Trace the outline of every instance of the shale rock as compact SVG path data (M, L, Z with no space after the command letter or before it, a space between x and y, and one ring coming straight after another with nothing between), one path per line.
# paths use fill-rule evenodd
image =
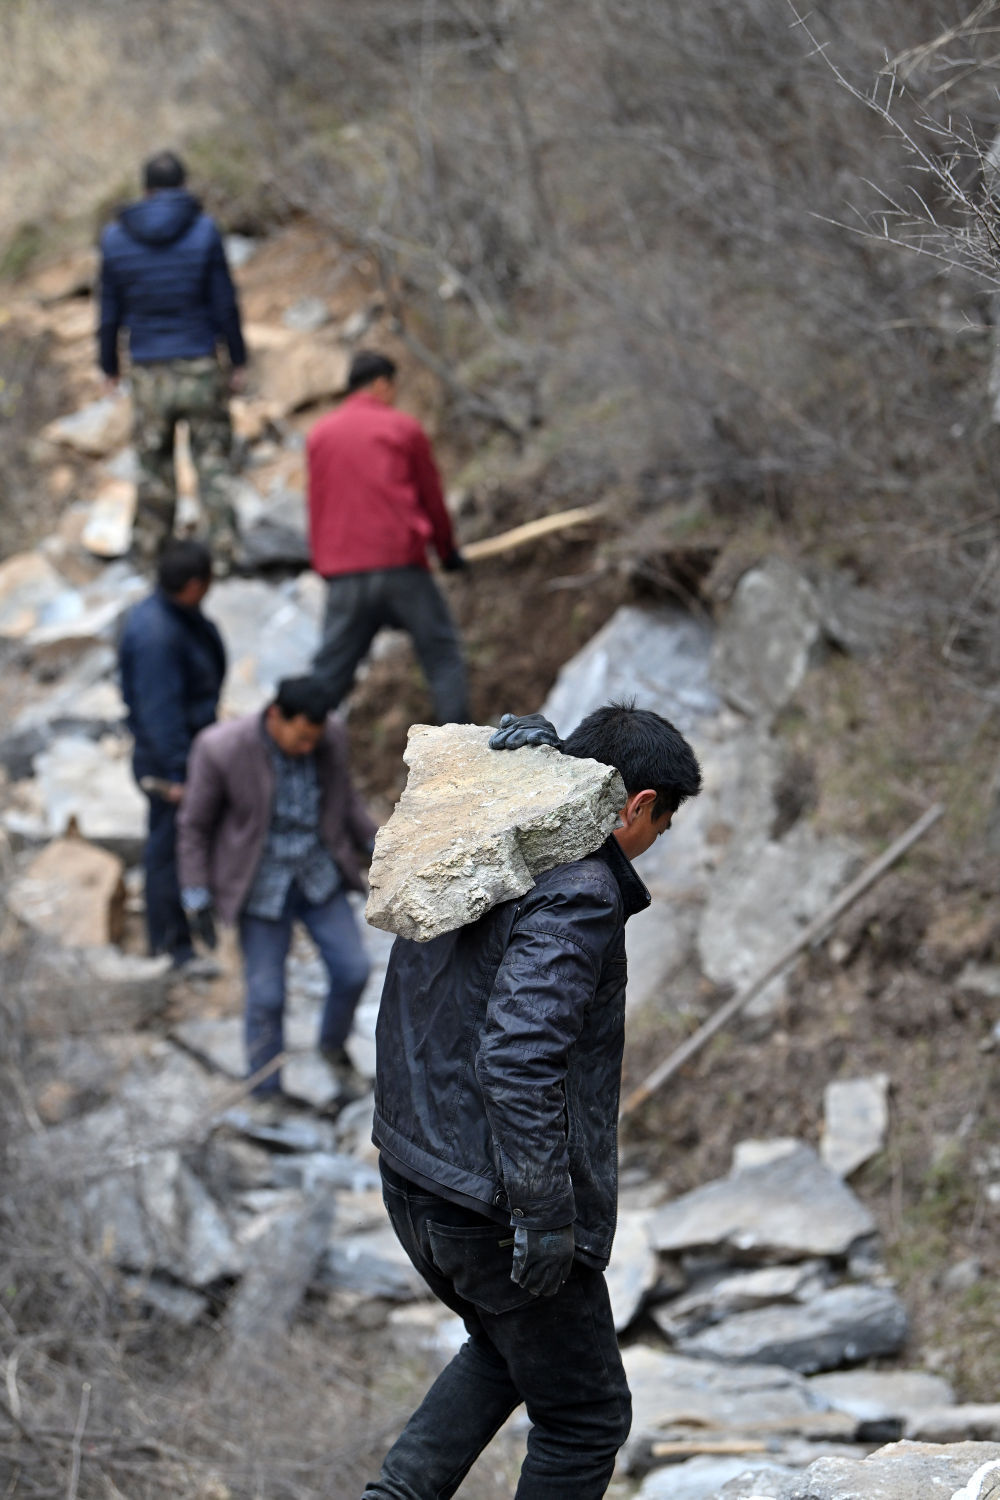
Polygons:
M487 747L491 729L473 725L448 725L440 728L418 725L411 728L405 758L410 770L407 785L393 815L377 836L370 874L371 891L365 913L370 924L422 942L473 921L495 905L530 890L538 873L584 856L599 847L614 826L627 795L618 772L597 762L565 756L551 747L526 747L513 752L494 752Z
M802 1473L779 1468L764 1469L730 1481L718 1492L720 1500L848 1500L849 1496L869 1500L915 1500L919 1497L941 1496L941 1500L996 1500L1000 1495L1000 1447L991 1443L965 1443L948 1448L930 1444L902 1442L883 1447L861 1461L853 1458L822 1458Z

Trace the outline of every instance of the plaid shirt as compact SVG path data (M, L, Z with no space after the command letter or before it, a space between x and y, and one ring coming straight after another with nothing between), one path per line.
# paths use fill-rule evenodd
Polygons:
M289 756L283 753L265 730L264 735L274 770L275 787L270 824L262 856L244 910L250 916L274 920L280 919L293 881L311 904L319 904L329 899L342 884L340 870L319 837L320 796L315 755Z

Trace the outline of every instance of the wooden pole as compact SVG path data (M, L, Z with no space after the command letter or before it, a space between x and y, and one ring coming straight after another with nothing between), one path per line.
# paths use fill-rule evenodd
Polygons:
M492 537L461 545L462 556L471 561L477 561L520 547L545 535L561 531L596 519L604 513L604 507L599 504L585 507L578 507L546 516L523 524Z
M621 1108L620 1119L625 1119L644 1103L669 1078L690 1060L716 1032L748 1005L786 966L802 949L816 940L843 912L853 901L873 884L914 844L937 822L944 812L943 804L934 804L919 819L852 882L742 991L725 1003L642 1082L626 1099Z

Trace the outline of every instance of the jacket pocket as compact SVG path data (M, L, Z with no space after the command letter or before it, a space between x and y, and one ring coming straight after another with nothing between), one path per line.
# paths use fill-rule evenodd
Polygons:
M429 1222L427 1227L434 1263L440 1273L451 1281L458 1295L486 1313L501 1314L527 1305L537 1300L510 1279L512 1265L514 1230L501 1225L473 1226L456 1226Z

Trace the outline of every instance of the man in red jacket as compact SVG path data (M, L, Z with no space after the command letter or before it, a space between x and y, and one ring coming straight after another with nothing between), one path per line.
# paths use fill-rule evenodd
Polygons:
M469 719L465 670L458 635L446 603L429 572L427 545L431 542L446 571L466 566L456 544L431 446L419 422L395 408L396 366L390 358L371 351L358 351L351 364L346 401L312 427L307 440L308 488L311 554L314 569L327 580L327 600L322 642L312 667L325 686L334 708L349 690L357 667L380 627L403 629L410 635L430 690L438 723L463 722Z
M328 974L328 990L317 1043L337 1079L341 1101L360 1090L345 1044L370 967L347 892L363 890L361 864L371 854L376 828L354 789L349 775L346 731L340 721L326 714L326 691L312 677L285 678L265 711L216 724L195 737L179 819L178 854L182 902L194 935L215 946L214 911L225 921L237 923L246 976L246 1040L249 1074L258 1074L282 1054L284 1042L285 969L294 923L301 920L318 948ZM280 1095L280 1073L274 1068L255 1085L256 1095Z

